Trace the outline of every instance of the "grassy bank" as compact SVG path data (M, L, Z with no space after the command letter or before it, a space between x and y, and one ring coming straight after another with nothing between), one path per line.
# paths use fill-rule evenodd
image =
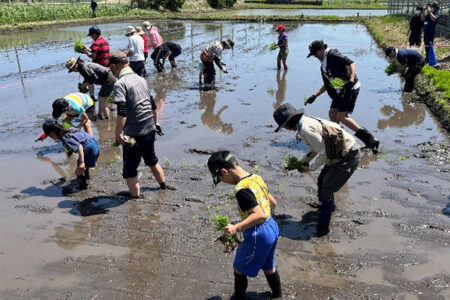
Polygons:
M450 57L450 47L440 47L436 46L436 56L442 65L442 69L438 70L428 66L424 67L421 74L416 78L416 87L417 93L423 100L438 120L447 131L450 131L450 106L449 102L450 96L450 65L447 58ZM400 16L385 16L381 17L364 19L364 21L375 40L381 45L393 45L399 48L405 48L409 45L407 33L409 26L407 18ZM439 44L448 45L448 40L437 38L434 43L439 46Z
M243 3L235 6L236 8L247 9L387 9L387 6L379 3L368 3L346 2L340 2L337 1L333 2L325 2L321 5L292 4L278 4L256 3Z

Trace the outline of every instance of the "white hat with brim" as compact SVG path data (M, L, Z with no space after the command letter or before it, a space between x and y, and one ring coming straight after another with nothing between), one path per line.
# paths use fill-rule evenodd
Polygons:
M136 31L135 27L131 26L128 26L126 30L126 34L124 35L128 35L127 36L136 32Z
M147 29L151 27L152 26L150 22L146 21L145 20L142 24L142 26L146 28Z
M135 27L137 33L140 35L145 35L145 33L142 28L143 27L137 26L136 25L136 29Z

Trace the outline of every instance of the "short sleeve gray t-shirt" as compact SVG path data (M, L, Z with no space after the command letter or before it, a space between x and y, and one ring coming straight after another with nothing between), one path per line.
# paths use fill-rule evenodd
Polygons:
M129 39L128 50L133 52L133 53L130 58L130 61L143 61L145 60L144 53L144 42L143 38L139 35L135 34L129 37Z
M114 103L125 103L126 107L127 118L123 130L124 134L133 137L146 135L155 130L155 125L153 117L152 107L149 88L146 80L133 72L122 75L114 85Z

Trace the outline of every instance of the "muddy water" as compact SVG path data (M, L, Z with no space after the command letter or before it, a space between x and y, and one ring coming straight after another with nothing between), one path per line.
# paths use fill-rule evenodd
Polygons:
M35 32L37 44L26 34L7 38L11 48L1 51L0 98L1 125L0 171L3 175L0 185L0 294L7 299L39 298L44 299L228 299L233 289L232 267L233 255L225 254L209 221L210 214L232 212L232 220L238 220L234 203L226 197L232 188L222 184L214 188L205 166L206 156L188 150L229 149L236 153L245 168L261 173L278 202L277 211L281 237L279 242L277 261L287 299L326 299L330 297L345 299L445 299L450 295L448 254L450 218L441 212L449 202L448 138L420 102L412 97L400 94L401 82L397 76L386 77L383 71L387 64L363 25L356 24L334 25L307 25L287 24L290 51L288 71L276 71L276 53L269 50L267 45L276 40L272 24L172 22L156 23L165 39L179 43L184 48L179 60L180 68L159 74L148 63L149 81L158 100L158 111L165 135L157 140L157 153L169 182L179 189L173 192L158 191L149 170L143 166L139 169L145 199L130 201L114 194L127 188L121 175L121 150L111 147L114 133L114 120L95 122L95 133L101 145L100 165L92 173L91 188L72 197L63 197L60 188L73 178L74 160L66 158L58 145L50 141L34 143L43 120L50 116L53 99L75 91L79 76L68 74L62 64L72 55L73 39L84 36L88 26L81 26ZM308 43L320 36L332 47L336 47L356 62L362 87L353 118L369 129L383 142L379 156L363 153L360 169L336 196L337 206L330 237L314 239L317 172L301 175L295 172L283 173L282 157L287 154L303 155L307 149L303 143L296 144L293 135L286 132L274 135L273 109L288 102L302 108L303 96L309 96L321 86L319 63L315 58L306 59ZM198 78L196 67L200 50L205 44L221 37L232 37L236 42L235 50L223 53L230 73L217 75L218 91L200 92L195 84ZM122 30L130 23L101 25L113 49L123 49L127 43ZM307 113L326 118L330 100L322 95L314 104L306 107ZM249 282L249 291L253 298L261 298L268 289L263 275ZM415 145L431 141L424 147Z
M361 10L349 9L289 9L247 9L243 10L238 10L234 15L245 16L255 16L253 15L270 16L274 15L277 16L298 16L302 15L307 16L319 16L330 15L342 17L351 16L379 16L388 15L386 10L363 9Z

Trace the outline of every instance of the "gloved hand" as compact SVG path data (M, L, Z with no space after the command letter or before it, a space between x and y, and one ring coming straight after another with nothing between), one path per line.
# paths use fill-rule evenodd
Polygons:
M297 169L298 171L302 173L304 172L308 172L309 170L309 163L302 163Z
M305 105L310 104L311 104L315 101L317 97L314 95L310 96L305 102Z
M347 90L351 90L355 84L355 83L349 80L349 81L346 82L344 86L344 89Z
M163 134L162 129L160 125L158 124L156 124L156 133L160 136L164 135L164 132Z
M224 73L228 73L227 69L224 67L222 67L223 74Z

